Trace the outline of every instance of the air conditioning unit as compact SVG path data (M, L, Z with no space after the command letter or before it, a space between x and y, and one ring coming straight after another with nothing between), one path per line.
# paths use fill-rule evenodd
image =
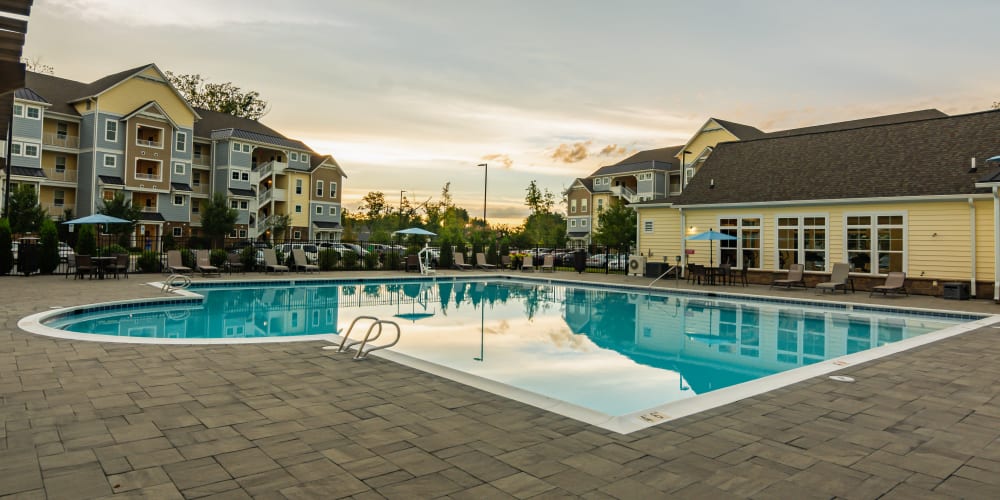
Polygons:
M640 276L645 273L646 261L646 256L640 255L630 255L628 259L627 274L632 275Z

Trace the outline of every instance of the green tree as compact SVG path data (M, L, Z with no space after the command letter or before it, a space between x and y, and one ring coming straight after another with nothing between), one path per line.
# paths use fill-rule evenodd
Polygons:
M202 229L206 236L211 240L213 245L221 246L222 239L234 229L238 214L237 210L230 208L226 196L221 193L215 193L211 199L202 205L201 212L201 217Z
M11 224L11 229L14 234L23 234L36 232L39 228L43 220L47 218L46 211L39 206L37 195L33 186L27 184L23 184L11 194L8 218Z
M0 218L0 275L5 275L9 273L13 267L14 262L13 257L12 245L13 243L11 226L6 218Z
M58 267L60 259L58 244L58 231L54 222L50 219L46 218L41 224L40 233L40 247L41 253L39 261L39 269L42 274L52 274Z
M274 214L267 219L267 228L271 233L271 237L273 241L285 242L288 238L288 232L291 226L291 217L286 214Z
M119 191L114 194L113 198L103 201L103 207L98 210L99 213L125 220L132 221L128 224L107 224L107 233L117 235L116 240L118 244L124 247L129 247L129 239L134 229L136 221L139 220L142 212L140 208L132 205L131 200L126 199L124 192Z
M366 194L362 199L362 203L358 210L364 213L364 217L369 224L379 222L388 212L388 206L384 194L380 191L374 191Z
M596 243L614 247L633 246L636 242L636 229L637 219L636 212L631 208L620 202L612 201L609 207L600 213L598 219L599 223L593 234L593 238Z
M77 245L75 250L75 254L92 256L96 255L97 248L96 233L93 225L87 224L80 227L79 233L77 239Z
M223 83L209 83L199 74L177 74L167 71L166 75L169 81L192 106L211 110L253 120L258 120L268 112L268 103L260 97L259 93L255 91L245 91L229 82Z
M528 207L531 214L546 214L551 213L555 202L554 195L547 188L543 191L539 189L535 180L532 180L526 189L527 193L525 197L525 202Z

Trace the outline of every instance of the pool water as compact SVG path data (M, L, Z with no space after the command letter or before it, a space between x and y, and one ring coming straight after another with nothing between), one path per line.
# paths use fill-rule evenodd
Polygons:
M243 338L329 334L347 327L354 318L365 314L399 322L403 337L392 351L612 416L624 415L848 354L852 354L976 319L971 317L864 310L829 304L810 307L785 303L670 294L666 292L632 293L623 290L500 279L427 281L349 284L300 281L293 286L272 284L247 287L192 288L205 299L174 306L122 308L63 315L45 324L50 327L97 335L170 338ZM365 330L359 326L351 336L359 339Z

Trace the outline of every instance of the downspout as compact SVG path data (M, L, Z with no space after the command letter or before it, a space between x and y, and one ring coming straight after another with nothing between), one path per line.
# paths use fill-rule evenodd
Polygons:
M687 254L686 249L685 228L687 227L686 222L686 216L683 208L679 208L680 214L680 227L681 233L680 237L681 245L681 261L682 271L687 269ZM684 273L686 278L686 271Z
M97 99L90 98L95 104L93 133L92 150L92 188L90 212L88 215L96 214L96 198L98 197L97 182L98 174L97 176L98 166L97 158L98 142L98 130L100 125L99 102ZM127 170L123 157L122 168ZM126 176L123 175L123 181ZM124 142L127 144L127 140Z
M998 186L994 185L992 188L994 214L993 228L994 236L994 294L993 298L995 302L1000 303L1000 261L997 260L1000 255L1000 200L998 200Z
M971 268L970 291L970 296L975 299L976 296L976 277L977 269L976 260L977 256L976 219L976 214L974 200L970 197L968 200L970 211L970 231L971 239L970 246Z

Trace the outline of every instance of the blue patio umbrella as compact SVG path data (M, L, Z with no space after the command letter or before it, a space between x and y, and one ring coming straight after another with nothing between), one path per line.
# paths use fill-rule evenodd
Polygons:
M410 228L396 231L392 234L417 235L432 236L436 236L436 233L431 232L419 227Z
M125 223L129 224L133 222L131 221L103 214L94 214L91 215L63 222L63 224L73 225L86 224L110 224Z
M986 161L989 162L1000 162L1000 155L999 155L988 158Z
M734 240L738 239L733 236L719 232L710 229L709 231L686 237L685 240L694 241L704 241L706 240L710 242L710 267L714 267L713 261L714 255L714 250L712 242L718 240L723 241Z

